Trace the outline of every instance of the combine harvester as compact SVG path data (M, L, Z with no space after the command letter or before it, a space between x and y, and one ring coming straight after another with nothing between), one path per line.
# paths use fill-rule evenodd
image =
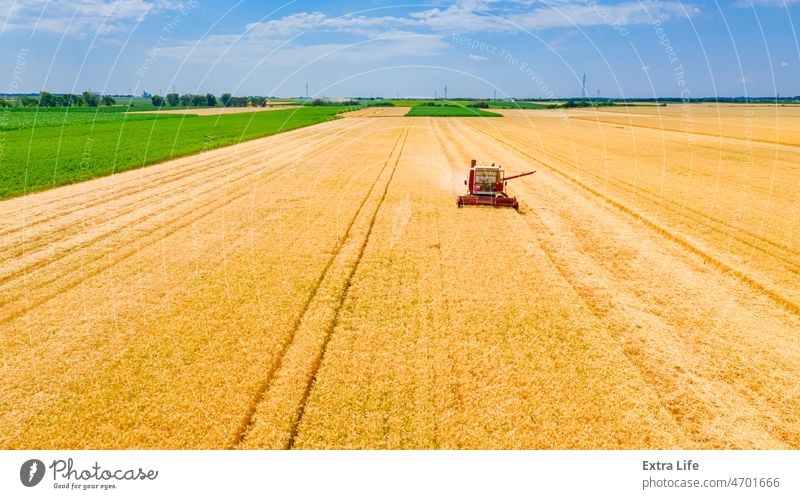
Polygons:
M456 203L458 207L475 205L480 206L510 207L519 210L519 204L516 197L509 197L505 190L507 181L536 173L536 170L508 177L504 177L504 170L499 166L478 166L477 161L472 159L468 179L464 182L468 187L468 194L459 196Z

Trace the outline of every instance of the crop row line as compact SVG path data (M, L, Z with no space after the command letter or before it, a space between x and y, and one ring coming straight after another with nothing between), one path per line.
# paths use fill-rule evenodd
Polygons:
M309 313L313 304L321 291L321 287L328 277L343 248L351 237L355 225L384 173L391 158L397 149L404 135L402 131L394 144L386 161L376 176L347 226L344 233L319 275L306 299L300 312L292 325L291 330L263 381L255 394L254 399L244 417L230 448L237 448L242 446L250 434L255 422L259 405L266 399L267 395L272 387L277 374L284 366L288 355L293 346L298 340L298 336L301 326ZM301 400L293 418L293 425L303 410L306 394ZM312 378L306 382L306 390L310 390L310 384L314 382ZM288 443L283 447L288 448Z
M36 226L92 207L107 202L106 194L110 187L102 185L66 195L55 199L41 206L42 210L33 216L46 215L42 217L20 226L0 230L0 237L30 229ZM147 168L132 170L137 172L138 176L128 179L137 183L111 193L119 198L132 195L148 189L156 182L160 184L179 180L199 173L188 165L181 170L165 172ZM186 161L203 154L218 153L230 147L237 147L237 155L246 154L263 146L253 139L223 148L200 152L186 156L182 156L168 161ZM319 134L315 127L307 126L296 130L297 134L290 136L294 139ZM226 158L221 158L209 167L215 167L225 163ZM90 196L96 196L92 202L86 204L85 199ZM66 203L62 206L55 206L59 211L53 211L56 203ZM129 172L125 171L115 175L120 175Z
M697 216L689 217L699 224L721 233L743 245L765 254L787 265L789 270L796 274L800 271L800 266L786 259L785 255L777 253L781 252L787 254L791 257L800 255L800 251L778 241L770 240L743 227L735 227L711 215L702 213L688 206L678 204L642 186L636 186L621 179L611 179L604 177L589 170L581 170L584 174L621 189L633 193L644 200L669 211L679 216L685 216L683 212L688 212ZM774 247L776 251L771 251L756 245L738 235L740 233L744 234L765 244ZM569 156L553 151L547 151L546 155L557 159L564 163L570 163ZM531 145L521 137L514 137L515 140L525 145Z
M24 230L29 230L43 224L93 207L108 202L107 193L112 189L102 186L79 192L57 200L58 201L66 201L65 211L54 211L51 203L45 204L44 217L0 232L0 238ZM115 196L115 200L120 200L147 190L152 190L152 186L157 182L159 186L164 186L207 171L223 165L229 161L225 158L219 158L206 169L199 171L195 170L189 165L177 171L159 172L154 167L154 173L137 177L135 184L109 193ZM237 148L237 156L251 153L264 146L257 143L250 143L243 151L241 145L232 146ZM199 178L201 182L220 175L216 172ZM150 196L143 198L137 198L138 203L158 196L162 192L158 192ZM84 198L98 194L93 201L86 203ZM78 198L76 204L68 202ZM213 153L218 153L222 149L216 149ZM149 169L138 170L143 173ZM309 132L309 137L315 134ZM188 159L184 157L180 160ZM305 137L304 133L301 137Z
M739 137L695 131L689 131L677 129L664 128L655 126L636 124L632 122L620 121L608 121L596 118L586 117L570 116L571 119L594 122L606 125L620 125L631 126L637 128L649 129L661 131L666 131L684 135L697 135L740 142L765 144L772 145L777 145L794 149L800 147L798 144L770 140Z
M294 448L298 434L300 424L304 418L308 399L313 388L317 381L319 370L326 354L328 345L338 324L340 311L349 293L355 273L358 269L371 236L377 216L386 198L389 187L393 179L403 152L406 140L410 131L410 126L407 125L395 160L390 174L377 205L371 217L365 237L360 247L356 260L347 277L344 289L336 306L333 319L326 332L322 347L312 367L311 376L303 395L295 420L292 425L286 449Z
M0 275L0 284L4 284L23 274L55 262L67 256L77 247L89 245L103 240L116 233L160 215L182 204L180 199L166 205L153 205L151 212L139 216L119 226L113 227L93 238L83 241L78 241L74 246L62 248L55 254L41 259L4 275ZM88 221L80 224L68 224L55 231L44 231L39 238L33 241L40 244L31 248L26 245L22 245L16 250L11 246L11 254L0 255L2 259L9 261L13 258L30 254L39 248L48 246L55 236L63 233L65 237L57 238L63 241L69 236L82 232ZM227 179L230 172L226 170L222 170L185 185L170 194L174 200L178 194L190 191L196 187L207 184L207 180ZM137 203L132 203L126 206L127 210L117 213L104 213L94 218L98 224L113 219L117 219L125 215L139 211L142 206L148 206L146 197ZM228 179L228 183L234 183L260 172L259 170L247 170L242 175ZM214 191L219 186L212 183L204 189L195 194L199 196ZM338 137L347 134L350 130L343 130L325 144L335 143ZM269 178L286 168L285 166L272 171ZM287 166L293 164L294 156L285 160ZM157 192L150 197L158 197L163 192ZM148 186L152 191L152 183ZM8 249L3 253L9 253ZM186 177L181 177L178 181Z
M513 144L472 125L467 125L480 133L490 137L531 160L545 167L599 199L637 220L663 236L698 256L707 263L735 277L748 286L768 297L774 302L789 312L800 315L800 306L752 278L748 275L704 251L684 238L678 235L625 205L605 195L593 188L569 175L552 165L532 156Z
M240 198L252 185L248 182L242 182L240 186L226 193L225 197L216 198L216 201L205 206L204 209L187 211L164 223L148 229L146 233L137 237L137 246L131 250L117 253L118 257L110 260L104 264L85 272L77 278L63 284L51 293L36 299L27 298L25 306L0 318L0 324L7 323L34 308L73 288L82 282L129 258L142 250L150 246L216 211ZM107 251L90 259L84 259L50 279L39 283L38 289L58 281L63 281L65 275L74 271L84 269L87 265L103 259L113 251L110 247ZM296 164L290 161L284 165L270 172L268 178L272 178ZM241 175L228 184L231 185L261 173L258 169ZM322 148L308 158L319 156L329 152ZM25 277L31 268L25 268L20 273ZM103 235L102 240L112 236L114 232ZM336 135L337 138L343 134L347 134L347 129ZM148 236L153 236L150 240L144 241ZM159 230L163 233L155 235ZM212 187L209 192L217 187Z

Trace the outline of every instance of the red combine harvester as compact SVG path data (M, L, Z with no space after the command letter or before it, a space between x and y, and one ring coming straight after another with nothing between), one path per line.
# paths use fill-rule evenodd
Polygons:
M519 206L517 199L506 194L505 190L506 182L509 180L533 174L535 171L520 174L508 177L504 177L504 172L500 166L478 166L477 161L472 159L468 179L464 181L469 190L468 194L457 197L457 207L473 205L504 207L511 207L518 210Z

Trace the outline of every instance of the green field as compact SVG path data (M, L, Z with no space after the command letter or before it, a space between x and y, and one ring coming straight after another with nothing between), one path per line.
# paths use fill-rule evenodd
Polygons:
M425 100L413 99L388 99L377 101L361 101L364 106L379 105L387 102L395 106L402 107L414 107L423 106L429 103L434 102L440 106L468 107L478 102L485 102L490 108L503 109L548 109L560 106L563 103L557 102L536 102L522 101L462 100L435 100L429 99Z
M406 116L413 117L501 117L502 115L496 113L490 112L475 108L455 106L428 106L422 105L420 106L412 107Z
M100 124L123 121L152 121L154 116L145 114L127 114L123 112L126 108L114 107L93 109L89 108L75 107L77 108L42 108L38 110L34 108L17 108L0 110L0 130L4 131L46 127L68 127L74 125ZM174 117L176 115L163 115ZM138 110L141 108L132 108Z
M519 101L521 102L497 101L486 101L490 109L551 109L560 107L563 103L551 102L546 103Z
M12 121L18 124L18 129L0 128L0 200L136 168L182 156L335 119L342 108L327 106L279 110L261 113L246 113L215 116L185 116L150 114L135 115L112 111L79 113L72 109L66 114L65 109L10 111L0 110L0 122L8 127ZM91 121L96 116L103 116L102 121ZM65 117L69 123L62 127Z

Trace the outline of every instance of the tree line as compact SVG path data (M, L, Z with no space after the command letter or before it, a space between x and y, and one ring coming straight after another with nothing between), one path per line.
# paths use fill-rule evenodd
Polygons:
M235 97L228 93L222 94L218 100L215 95L208 93L204 95L200 94L186 94L180 95L176 93L170 93L165 96L155 95L150 98L154 107L163 107L167 105L171 107L198 107L202 106L212 107L216 107L218 102L223 107L245 107L249 106L262 107L266 107L268 100L266 97L257 96L247 97Z
M34 107L79 107L84 106L92 108L100 107L100 105L109 106L116 104L116 100L109 95L101 95L97 93L89 91L85 91L81 94L52 94L48 92L41 92L38 97L22 96L17 99L18 106L29 108ZM6 99L0 99L0 107L11 107L15 104Z

